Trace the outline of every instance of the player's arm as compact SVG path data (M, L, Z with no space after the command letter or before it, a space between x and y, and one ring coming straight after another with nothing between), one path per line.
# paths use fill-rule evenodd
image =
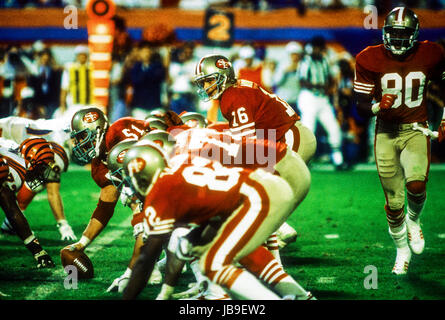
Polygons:
M31 230L27 220L18 206L16 199L15 193L6 187L0 187L0 205L14 229L29 251L30 251L37 263L37 268L53 267L54 263L48 254L41 246Z
M99 200L96 208L93 213L91 218L85 230L82 235L81 239L76 243L69 246L71 250L84 250L102 231L106 226L113 215L114 211L119 195L119 193L115 186L110 184L111 185L107 185L101 189Z
M133 268L130 280L123 294L123 299L128 300L136 298L144 288L154 268L155 264L161 253L164 244L168 241L170 233L157 235L149 235L146 240L144 245L141 247L141 251L138 259Z

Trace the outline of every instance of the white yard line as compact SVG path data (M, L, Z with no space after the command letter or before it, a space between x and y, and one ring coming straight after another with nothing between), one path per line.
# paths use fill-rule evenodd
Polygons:
M48 296L58 290L64 290L63 283L66 274L61 265L59 256L55 257L53 256L56 266L55 270L49 275L46 280L23 299L28 300L44 300ZM130 224L132 216L129 211L128 217L124 221L117 225L115 230L109 231L105 230L85 251L87 255L91 258L105 246L124 235L127 231L130 235L133 233L127 230L131 228L131 224ZM109 284L104 283L104 292ZM58 281L53 281L56 279L61 279ZM124 228L128 226L128 229Z

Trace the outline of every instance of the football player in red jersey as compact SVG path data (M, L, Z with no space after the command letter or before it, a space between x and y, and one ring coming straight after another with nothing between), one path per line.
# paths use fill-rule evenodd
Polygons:
M417 15L406 7L396 7L386 17L383 29L383 44L366 48L356 56L356 64L354 89L359 109L365 115L376 116L375 153L376 165L386 201L384 208L386 213L390 233L397 249L396 259L392 272L398 275L407 273L412 252L419 255L423 252L425 243L420 225L420 216L426 200L426 186L430 163L430 137L422 132L414 130L413 126L428 128L426 99L427 85L430 79L444 80L445 56L440 46L429 41L418 41L419 23ZM439 130L440 141L442 140L445 121L442 121ZM407 213L405 218L405 188L407 193Z
M122 118L110 125L108 120L104 113L99 109L94 107L80 110L74 114L71 123L71 127L72 131L71 135L74 140L73 155L79 161L83 163L91 163L91 174L93 179L101 189L98 203L85 230L80 240L74 244L67 246L72 250L84 250L104 229L114 213L115 206L119 198L119 191L110 179L109 170L106 165L107 153L118 143L125 140L137 140L151 130L147 121L128 117Z
M50 148L44 148L43 152L29 159L34 164L27 166L21 157L14 153L10 153L0 150L0 206L5 214L16 233L33 256L37 264L37 268L43 268L54 267L54 263L49 255L41 246L31 229L26 218L18 206L16 193L25 182L25 181L33 186L44 183L43 172L47 171L49 162L54 155L47 151Z
M212 54L201 58L196 65L194 79L198 89L198 94L203 101L217 100L222 114L229 122L229 127L233 135L240 137L248 136L277 141L285 142L289 148L298 153L307 164L316 152L316 139L312 131L301 123L300 118L288 103L274 94L270 93L256 83L242 79L236 79L232 64L224 55ZM295 241L297 232L285 222L278 232L283 245Z
M260 169L254 171L237 167L225 167L221 163L197 156L191 158L186 154L179 155L171 159L168 168L166 154L156 145L141 145L130 148L125 157L124 165L136 190L146 197L144 204L144 226L147 236L146 243L141 250L141 254L135 266L129 283L124 292L124 298L128 299L135 298L143 288L145 281L150 275L156 258L175 226L182 224L200 225L220 222L220 227L216 236L210 242L194 246L194 253L200 257L200 267L204 274L212 281L224 287L240 299L279 299L278 295L263 285L258 279L266 281L280 296L291 295L301 298L308 298L308 293L297 284L282 268L269 252L261 246L268 237L288 216L307 193L310 183L309 172L301 158L298 173L298 187L291 187L284 179ZM236 260L249 268L249 272L234 266ZM268 261L267 265L257 266L259 261Z

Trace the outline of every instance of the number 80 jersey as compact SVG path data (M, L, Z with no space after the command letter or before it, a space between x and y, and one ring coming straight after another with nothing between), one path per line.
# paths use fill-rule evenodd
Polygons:
M378 116L382 120L394 123L404 123L423 122L427 121L426 91L429 80L443 78L445 69L445 57L444 52L438 44L428 41L418 42L417 48L403 60L398 60L387 50L381 45L367 47L356 56L356 66L354 84L354 90L356 94L366 96L372 100L372 98L379 102L384 94L394 94L398 96L391 109L383 113L379 113Z

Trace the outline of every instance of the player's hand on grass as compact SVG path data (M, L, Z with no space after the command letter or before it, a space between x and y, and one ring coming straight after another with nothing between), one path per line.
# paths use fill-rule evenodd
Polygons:
M34 255L34 258L37 262L37 268L48 268L55 267L55 265L48 253L44 250L41 250L40 252Z
M68 240L72 241L77 240L77 238L74 233L70 225L65 221L63 222L59 222L57 225L59 231L61 235L61 240L63 241Z
M116 278L108 288L106 291L107 292L116 292L122 293L128 284L131 274L131 269L128 268L125 272L125 273L120 276L121 277Z

